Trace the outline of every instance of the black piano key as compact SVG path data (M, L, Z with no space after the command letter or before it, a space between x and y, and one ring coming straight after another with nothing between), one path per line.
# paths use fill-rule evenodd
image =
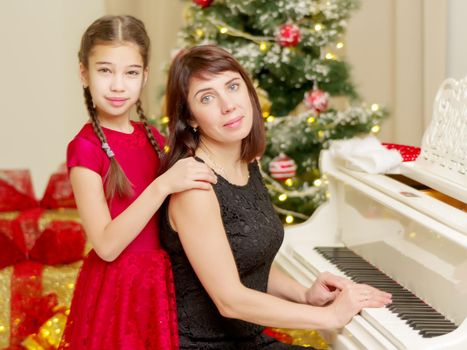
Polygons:
M416 314L414 313L402 313L400 314L400 318L404 320L415 320L413 321L422 320L445 320L444 316L431 312L427 312L425 313Z
M416 297L411 296L407 295L401 295L393 294L392 297L393 302L397 302L410 301L417 303L419 302L419 299Z
M392 303L387 306L388 309L408 324L408 326L418 331L422 336L427 338L442 335L448 333L457 328L455 324L447 319L441 314L411 292L369 263L357 254L346 247L316 247L315 250L337 267L356 283L364 283L392 294Z
M427 309L413 309L411 310L398 310L398 314L399 314L401 318L408 316L412 316L416 318L416 317L421 316L419 317L426 316L438 316L443 317L445 317L441 315L441 316L437 312Z
M431 308L425 307L420 307L400 306L396 306L390 305L386 307L394 313L398 314L399 315L405 313L409 314L407 313L426 312L434 312L435 314L439 314Z
M429 338L443 335L449 333L455 329L453 329L449 331L443 330L426 330L420 331L420 334L424 337L425 337Z
M395 303L391 304L394 305L406 306L421 307L427 307L432 308L428 304L423 301L419 299L420 300L399 300L397 304Z
M412 320L407 320L407 324L412 325L421 325L419 326L426 325L430 325L435 326L442 327L443 325L452 326L452 322L449 321L445 319L440 320L422 319L414 320L416 319L410 319Z
M421 324L417 327L419 327L421 332L438 331L445 330L443 331L451 332L457 328L457 326L451 322L451 324L438 324L434 323L430 324L430 323Z
M403 310L399 310L399 314L403 316L404 315L428 315L432 314L436 315L440 314L436 312L431 310L417 309L413 309L407 310L401 309Z
M445 324L438 324L434 323L430 324L427 323L423 324L410 324L409 326L416 330L420 332L425 331L443 331L447 333L455 329L456 327L453 328L451 325Z
M431 338L443 335L450 332L440 331L430 331L428 332L420 332L421 336L425 338Z
M423 309L413 309L409 310L405 309L390 309L390 311L396 314L401 318L406 316L413 315L414 317L410 319L414 319L418 318L415 316L421 314L422 311L424 315L425 314L438 315L440 314L432 311L433 310ZM444 317L443 315L440 316Z

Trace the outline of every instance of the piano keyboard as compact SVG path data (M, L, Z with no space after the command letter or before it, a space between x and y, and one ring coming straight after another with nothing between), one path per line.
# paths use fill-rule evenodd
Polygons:
M351 250L345 247L314 247L316 251L335 266L349 278L358 283L364 283L392 294L392 303L386 307L403 322L424 338L428 338L440 336L448 333L456 329L456 325L415 295L379 270Z

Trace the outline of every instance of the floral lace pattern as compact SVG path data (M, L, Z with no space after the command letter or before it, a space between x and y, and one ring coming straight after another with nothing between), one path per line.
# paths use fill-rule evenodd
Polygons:
M245 186L238 186L230 183L219 174L217 184L213 185L220 207L224 228L235 259L241 280L245 286L266 293L270 267L283 239L283 226L276 214L263 183L257 163L250 163L249 168L250 178ZM161 217L160 239L171 259L173 266L179 323L180 349L292 349L301 347L281 343L262 333L264 327L240 320L226 318L221 315L198 279L187 258L177 234L171 228L167 218L167 209Z

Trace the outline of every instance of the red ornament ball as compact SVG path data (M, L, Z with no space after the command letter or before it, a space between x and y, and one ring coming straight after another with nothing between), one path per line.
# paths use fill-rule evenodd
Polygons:
M293 47L297 46L300 41L301 35L300 29L297 25L293 24L283 24L279 29L279 31L277 37L277 41L281 46L288 47Z
M273 158L269 165L269 170L272 178L280 181L285 180L292 177L296 175L297 166L294 160L286 155L282 154L274 158Z
M315 111L318 113L326 111L328 107L329 101L329 95L328 93L318 89L314 89L305 93L304 98L304 102L307 108Z
M203 8L208 7L211 5L214 0L193 0L194 3Z

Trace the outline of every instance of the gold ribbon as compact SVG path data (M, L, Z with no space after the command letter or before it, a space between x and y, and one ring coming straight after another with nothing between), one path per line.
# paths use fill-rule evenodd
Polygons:
M10 291L11 281L11 277L13 273L13 268L11 266L0 270L0 347L1 349L9 347L10 337L10 301L11 295Z

